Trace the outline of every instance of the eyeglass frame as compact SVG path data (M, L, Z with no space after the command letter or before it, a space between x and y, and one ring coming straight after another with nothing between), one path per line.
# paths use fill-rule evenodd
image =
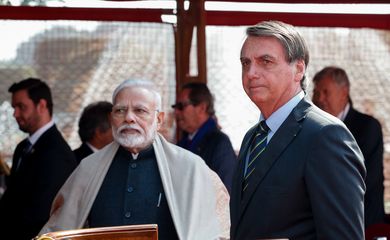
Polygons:
M175 104L171 105L172 108L177 110L182 111L188 106L190 105L194 105L193 102L189 101L186 101L182 102L176 102Z

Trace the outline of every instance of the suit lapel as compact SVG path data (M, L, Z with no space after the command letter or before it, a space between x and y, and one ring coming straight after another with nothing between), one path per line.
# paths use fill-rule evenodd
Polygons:
M270 170L273 165L284 151L287 146L291 143L298 134L302 127L302 121L306 115L307 109L310 105L307 101L303 99L293 110L286 119L273 136L262 155L258 161L256 168L254 172L250 183L242 200L240 206L239 219L245 211L252 196L261 183L264 178ZM249 146L246 146L245 151L242 156L242 161L244 160ZM242 178L242 172L241 175Z
M251 128L247 133L244 138L243 142L241 146L238 158L238 165L236 169L235 173L233 177L233 181L231 197L231 208L230 208L232 219L232 226L233 226L239 222L240 213L240 209L242 189L243 170L245 163L245 158L247 154L250 144L258 124L257 124ZM235 228L235 227L231 228L234 232Z
M356 110L353 109L351 105L350 108L343 122L344 122L346 126L356 126L354 125L361 122L357 120L356 119Z
M11 174L15 174L13 173L17 172L17 166L19 166L21 159L22 153L28 139L26 138L20 143L18 145L14 153L12 166L11 169Z
M255 134L258 127L258 124L257 124L251 128L248 132L244 139L242 146L241 145L241 150L238 157L239 163L238 173L236 177L239 177L238 181L243 179L243 171L245 163L245 160L250 147L250 145L253 140ZM240 184L240 188L242 187Z
M42 158L40 157L36 157L36 154L40 154L35 151L41 152L40 150L46 148L48 140L49 142L56 133L60 134L56 127L56 125L53 125L44 132L37 140L33 145L31 149L23 159L18 169L22 170L23 169L32 169L32 166L38 166L41 161L42 163ZM25 144L24 142L23 146L24 148Z

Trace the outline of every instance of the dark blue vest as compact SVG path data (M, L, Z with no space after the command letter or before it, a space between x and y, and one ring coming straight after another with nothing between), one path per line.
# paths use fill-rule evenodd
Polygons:
M122 225L145 224L158 224L159 239L178 239L177 235L167 203L153 148L151 147L141 152L135 161L130 152L120 147L117 152L99 191L91 210L88 220L89 227L117 226Z

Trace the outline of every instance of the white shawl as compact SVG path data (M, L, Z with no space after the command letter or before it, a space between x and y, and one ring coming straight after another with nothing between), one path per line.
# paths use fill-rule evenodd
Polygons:
M180 239L184 240L199 239L205 240L210 239L228 239L230 227L229 202L229 196L226 189L216 173L209 169L203 160L193 153L167 142L161 135L157 135L153 145L166 197L176 230ZM106 174L119 147L118 143L114 142L84 159L62 187L53 202L51 217L39 234L55 231L75 229L79 229L83 227Z

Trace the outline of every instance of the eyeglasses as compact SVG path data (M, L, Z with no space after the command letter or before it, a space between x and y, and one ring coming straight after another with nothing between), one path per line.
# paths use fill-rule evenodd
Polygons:
M144 108L140 107L130 108L130 109L126 106L114 106L112 110L113 117L118 118L116 119L121 119L125 118L129 110L137 117L143 119L147 119L151 117L154 112L159 112L159 110L154 110L154 111Z
M189 105L192 105L192 102L191 101L187 101L185 102L178 102L171 106L173 108L181 111Z

